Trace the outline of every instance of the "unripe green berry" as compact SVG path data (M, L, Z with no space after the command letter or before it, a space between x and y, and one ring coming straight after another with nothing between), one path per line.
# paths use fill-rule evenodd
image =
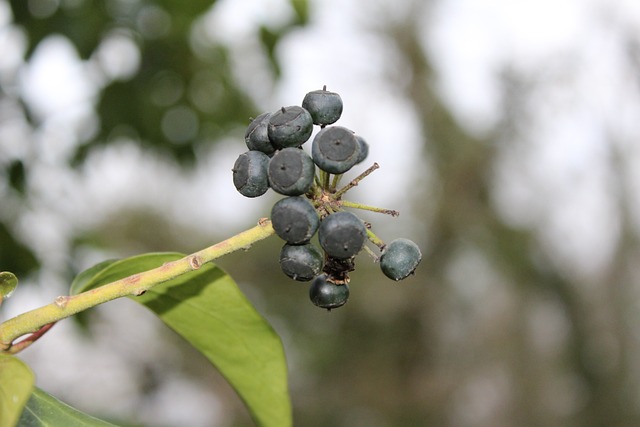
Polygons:
M387 245L382 254L380 260L380 265L381 269L386 276L393 280L399 281L409 276L414 272L421 260L422 255L418 246L412 241L408 239L400 238L393 241Z

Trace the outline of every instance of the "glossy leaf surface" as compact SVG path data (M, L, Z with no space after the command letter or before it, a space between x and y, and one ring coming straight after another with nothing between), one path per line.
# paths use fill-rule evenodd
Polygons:
M9 297L18 285L18 279L13 273L9 272L0 272L0 303L4 299Z
M254 308L230 277L218 267L210 263L204 265L199 269L154 287L141 296L131 298L144 305L160 317L162 321L179 334L204 355L229 382L244 402L258 425L263 426L285 427L291 425L291 409L288 391L286 363L283 347L279 337L268 323ZM74 283L73 292L78 293L138 273L148 270L178 259L184 255L172 253L152 253L114 262L107 262L105 268L96 272L91 279L82 273Z
M16 425L22 411L31 394L34 381L34 376L31 370L26 364L16 357L0 353L0 426L12 427Z
M98 419L77 410L41 390L36 388L23 411L18 426L23 427L116 427L112 424Z

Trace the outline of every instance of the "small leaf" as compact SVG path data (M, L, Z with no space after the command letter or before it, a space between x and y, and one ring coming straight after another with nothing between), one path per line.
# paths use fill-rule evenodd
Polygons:
M283 348L279 337L264 318L258 313L240 290L230 276L212 263L207 263L199 269L154 287L141 296L130 298L144 305L155 313L171 328L207 357L233 387L244 402L258 425L266 427L286 427L292 425L290 400L288 391L286 362ZM74 293L85 291L131 275L145 271L179 259L185 255L173 253L152 253L114 262L95 274L92 279L84 278L74 288Z
M13 273L9 272L0 272L0 303L4 299L9 298L17 286L18 284L18 279Z
M76 427L115 427L114 425L91 416L77 410L39 389L35 388L22 413L19 422L19 427L48 427L53 426Z
M34 376L30 369L26 364L16 357L0 353L0 426L12 427L16 425L21 413L31 394L34 381Z

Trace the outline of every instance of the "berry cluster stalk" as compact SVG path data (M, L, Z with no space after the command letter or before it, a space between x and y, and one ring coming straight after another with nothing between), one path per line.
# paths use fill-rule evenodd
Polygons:
M197 269L206 263L238 250L247 249L253 244L275 234L270 221L262 218L257 225L221 242L180 259L163 265L157 268L133 275L128 277L73 296L59 296L52 303L19 315L0 324L0 352L16 353L25 348L37 339L56 322L77 313L109 301L122 297L140 295L155 286ZM28 334L32 334L16 344L14 341Z

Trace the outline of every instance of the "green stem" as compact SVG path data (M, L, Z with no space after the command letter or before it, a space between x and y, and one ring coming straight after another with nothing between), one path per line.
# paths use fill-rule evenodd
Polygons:
M364 250L371 256L374 261L375 262L379 262L379 258L381 258L371 250L368 246L364 246Z
M386 246L385 242L369 229L367 227L367 236L369 240L381 250L383 250Z
M330 187L331 174L327 172L324 172L322 186L325 190L329 191Z
M334 175L329 189L331 192L335 192L336 189L343 175L344 174L338 174Z
M351 208L370 211L378 213L387 214L395 217L399 216L399 212L395 210L380 208L368 205L360 204L361 203L352 202L345 200L341 200L340 205Z
M370 174L375 170L379 168L379 163L375 163L362 173L355 178L342 188L334 193L334 199L338 199L349 190L354 187L358 185L360 181Z
M73 296L59 296L52 303L19 315L0 324L0 352L10 350L15 340L27 334L34 333L40 330L46 325L53 323L77 313L109 301L126 296L140 295L149 289L157 285L199 268L206 263L241 249L247 249L253 244L274 234L271 222L266 219L261 219L257 225L221 242L180 259L163 265L157 268L133 275L128 277Z

